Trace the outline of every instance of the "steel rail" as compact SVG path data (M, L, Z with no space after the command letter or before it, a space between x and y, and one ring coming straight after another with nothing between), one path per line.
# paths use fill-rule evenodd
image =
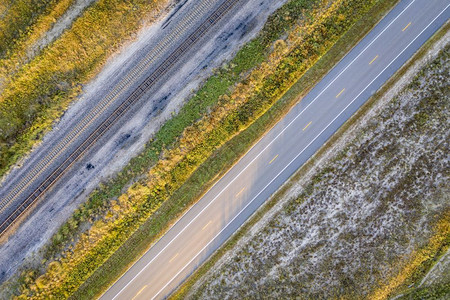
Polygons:
M174 64L178 62L182 55L200 39L214 25L240 0L226 0L201 23L199 27L186 38L155 70L152 74L147 77L127 98L124 102L117 107L110 116L101 123L89 136L84 142L80 145L29 195L0 225L0 237L13 225L15 221L23 215L50 187L54 185L61 176L101 137L107 132L109 128L117 122L134 104L140 100L142 96L152 88L159 80Z

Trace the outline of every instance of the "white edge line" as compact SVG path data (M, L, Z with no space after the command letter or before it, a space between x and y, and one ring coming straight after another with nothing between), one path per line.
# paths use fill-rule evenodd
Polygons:
M346 110L349 106L353 104L356 99L365 91L402 53L420 36L450 5L450 3L446 8L425 27L395 58L364 88L335 118L311 141L308 145L277 174L257 195L236 215L232 220L227 223L219 233L217 233L211 241L197 253L195 257L190 260L160 291L151 298L153 300L189 265L192 261L196 259L198 255L206 249L226 228L257 198L273 181L277 179L279 175L295 161L315 140Z
M222 193L225 190L253 163L264 151L274 143L276 139L284 133L284 132L301 115L335 82L363 53L395 22L416 0L413 0L369 43L347 66L302 110L275 138L248 164L245 168L241 170L229 184L223 188L219 194L212 199L181 231L158 253L147 264L126 284L111 300L115 300L120 293L138 276L178 237L188 226L198 218L200 214L210 206ZM173 228L191 209L190 209L171 227ZM110 288L113 287L116 282L120 280L123 276L121 276L100 298L109 291ZM216 185L215 183L205 194L206 194ZM251 151L257 144L256 143L247 153ZM131 269L139 260L126 271Z

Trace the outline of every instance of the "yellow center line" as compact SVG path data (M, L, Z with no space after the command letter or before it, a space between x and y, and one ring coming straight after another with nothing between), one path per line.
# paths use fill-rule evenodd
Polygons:
M131 299L134 300L140 295L138 294L141 294L143 290L148 286L146 284L142 289L138 291L138 293Z
M169 264L170 263L180 254L178 252L176 255L169 260Z
M213 222L211 220L201 229L203 230L207 228L208 226L209 225Z
M312 121L308 123L303 129L304 132L310 125L311 125Z
M378 57L378 55L376 55L369 63L369 65L373 63Z
M245 189L245 187L241 189L236 195L237 198Z
M345 88L344 88L336 95L336 99L337 98L344 92Z
M270 164L278 157L278 153L269 163Z
M404 31L411 25L411 22L410 22L401 30Z

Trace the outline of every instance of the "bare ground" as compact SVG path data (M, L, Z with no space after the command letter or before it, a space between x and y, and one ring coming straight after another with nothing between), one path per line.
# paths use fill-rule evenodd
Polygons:
M285 2L284 0L273 1L267 0L249 0L221 29L211 34L209 41L190 58L157 92L149 96L149 104L123 123L118 131L110 134L107 141L96 149L92 155L84 158L75 166L73 171L46 196L45 202L36 209L8 241L0 246L0 281L3 282L19 268L40 264L42 257L37 253L59 227L86 198L97 185L120 170L133 156L137 155L160 126L178 110L193 92L223 61L231 58L241 46L257 34L270 14ZM143 27L134 41L126 45L108 61L103 70L91 83L84 87L82 96L71 105L59 122L54 126L55 130L46 135L42 144L51 141L58 128L70 123L89 102L90 98L125 65L131 65L140 58L137 54L158 32L168 15L168 10L164 16L160 16L155 24ZM94 168L84 168L89 162ZM19 165L24 163L30 158L26 158Z
M355 124L320 158L315 161L314 167L296 183L292 184L283 198L240 240L235 248L224 255L212 269L195 285L190 294L189 298L277 298L281 297L318 298L327 298L345 295L360 299L368 294L378 282L396 271L396 264L425 242L430 234L431 224L442 211L449 208L448 140L449 136L449 95L448 91L449 47L450 33L447 33L429 52L424 59L416 61L399 81L394 84L360 121ZM427 66L418 79L411 81L421 68L430 63L442 48L446 49L435 62ZM430 274L443 274L445 258ZM434 103L429 103L430 99L441 99ZM429 274L429 278L441 277Z

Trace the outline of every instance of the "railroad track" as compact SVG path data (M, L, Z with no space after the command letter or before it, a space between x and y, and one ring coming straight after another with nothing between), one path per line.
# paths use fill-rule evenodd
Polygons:
M21 180L12 189L0 202L0 214L4 212L5 208L13 201L26 191L26 188L37 181L44 171L49 171L50 165L66 151L74 142L78 138L87 131L90 126L96 119L100 115L114 103L124 91L136 83L136 79L143 75L158 59L162 58L163 53L172 47L176 47L176 41L193 23L200 15L205 13L214 6L217 0L209 0L203 1L190 12L188 16L181 20L156 46L126 75L120 81L110 92L77 123L45 156L45 157L35 164L32 169L22 176ZM96 130L93 127L91 131Z
M29 194L21 204L0 224L0 237L8 230L21 215L22 215L68 170L97 140L105 134L110 127L114 124L148 91L155 85L158 81L174 64L178 62L182 55L200 39L214 25L240 0L226 0L212 13L201 23L199 27L186 38L139 86L127 97L125 101L116 108L111 115L106 118L64 161L33 191ZM135 69L127 77L134 75ZM17 195L22 187L19 189L15 189ZM3 204L2 209L7 204Z

